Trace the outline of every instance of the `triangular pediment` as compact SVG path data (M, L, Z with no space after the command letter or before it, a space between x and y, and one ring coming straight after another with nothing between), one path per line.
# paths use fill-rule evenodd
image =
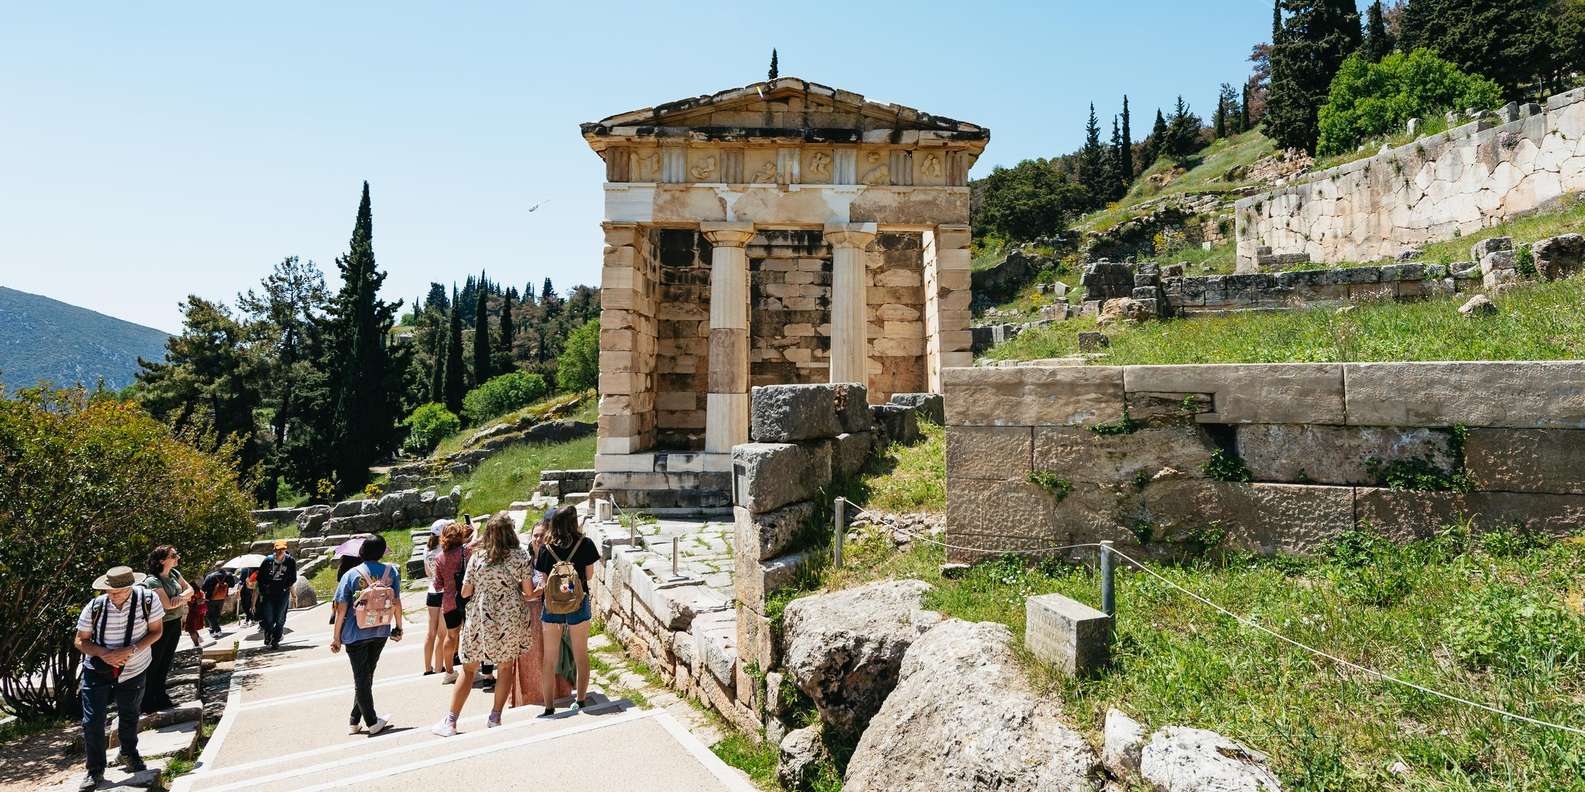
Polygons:
M988 139L988 130L976 125L898 105L867 100L859 94L794 78L780 78L711 94L666 103L610 116L597 122L582 124L585 136L600 137L627 129L709 130L776 130L781 132L842 129L866 132L875 130L930 131L973 139Z

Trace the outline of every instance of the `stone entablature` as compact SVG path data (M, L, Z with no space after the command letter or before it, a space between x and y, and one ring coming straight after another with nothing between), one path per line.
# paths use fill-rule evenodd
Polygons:
M731 504L721 473L730 469L730 449L747 439L750 386L842 382L864 383L872 400L883 403L894 392L939 391L942 369L971 364L968 170L989 140L987 129L792 78L785 78L618 115L581 126L584 137L606 163L599 434L596 462L600 483L624 505L668 501L706 506ZM624 496L622 492L693 489L714 491L707 497ZM672 464L686 457L686 471Z
M993 554L1108 540L1146 554L1173 555L1218 549L1271 553L1316 553L1340 533L1359 527L1400 540L1420 538L1467 516L1477 530L1519 527L1539 534L1562 535L1585 527L1585 361L1073 366L953 369L946 372L948 543ZM1383 477L1394 467L1440 476L1447 486L1437 492L1389 488ZM949 560L973 560L979 553L950 552Z
M1372 261L1394 257L1423 243L1448 239L1546 207L1565 194L1585 190L1585 87L1551 97L1546 104L1510 105L1495 115L1484 115L1473 122L1364 159L1312 174L1292 186L1239 200L1235 205L1237 252L1240 271L1255 270L1259 248L1269 248L1277 254L1305 254L1319 262Z

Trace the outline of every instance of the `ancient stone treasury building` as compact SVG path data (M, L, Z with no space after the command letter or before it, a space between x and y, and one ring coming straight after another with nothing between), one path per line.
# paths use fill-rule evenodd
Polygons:
M988 129L793 78L783 78L616 115L582 126L582 134L606 165L599 392L598 489L611 493L619 505L652 508L730 506L731 447L748 441L750 389L757 385L862 382L872 402L884 402L894 393L939 391L943 368L970 365L970 168L989 140Z

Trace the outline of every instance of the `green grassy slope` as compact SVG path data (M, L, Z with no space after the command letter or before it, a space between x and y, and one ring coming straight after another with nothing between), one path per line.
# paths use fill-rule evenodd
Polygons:
M1153 199L1176 194L1229 192L1251 185L1248 180L1234 173L1237 169L1244 168L1275 151L1275 145L1257 130L1219 140L1181 162L1159 160L1143 173L1122 199L1107 207L1084 216L1074 224L1075 228L1088 232L1104 231L1140 214L1139 206ZM1164 185L1158 186L1152 183L1152 177L1158 177L1180 165L1187 171Z
M102 377L109 388L122 388L132 383L139 356L151 360L163 359L167 333L46 297L0 287L0 383L11 389L36 385L42 380L63 386L81 384L92 388Z

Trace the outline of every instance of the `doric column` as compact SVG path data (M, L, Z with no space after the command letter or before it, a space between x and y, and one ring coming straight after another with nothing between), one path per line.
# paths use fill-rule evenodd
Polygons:
M748 442L749 416L749 361L748 357L749 281L745 245L754 236L753 223L705 222L700 225L702 233L712 245L709 334L708 381L705 450L709 453L729 453L733 445Z
M923 262L925 290L927 385L932 392L941 392L941 371L945 368L969 366L973 364L970 324L971 278L970 229L968 225L942 224L925 233Z
M867 384L866 271L864 249L876 237L875 223L826 225L824 237L833 247L833 266L831 316L830 382Z

